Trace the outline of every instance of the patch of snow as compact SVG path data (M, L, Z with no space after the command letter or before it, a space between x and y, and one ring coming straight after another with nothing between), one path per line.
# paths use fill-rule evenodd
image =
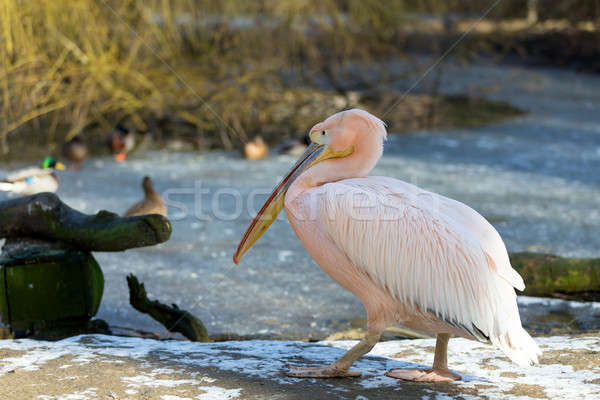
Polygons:
M198 395L195 399L202 400L231 400L239 397L243 389L227 389L215 386L204 386L199 389L206 391L205 393Z
M145 374L131 377L122 377L121 379L123 382L128 384L128 387L135 388L139 388L143 386L154 387L167 387L172 388L181 385L198 385L200 382L194 379L159 379L154 376L154 374Z
M79 391L69 394L57 396L43 395L38 395L37 398L43 400L84 400L93 399L97 398L97 388L92 387L82 391Z
M26 353L22 355L13 357L6 357L0 360L0 375L16 369L21 369L25 371L31 371L38 370L40 365L42 365L49 361L53 360L70 353L67 349L52 349L48 347L33 348L30 352L27 346L23 347L16 341L6 340L4 341L0 341L2 347L11 350L19 350L26 351Z
M84 379L88 377L86 376L81 377L77 376L69 376L65 377L56 379L59 381L70 380L74 380L82 378Z
M28 340L0 341L0 347L25 352L21 355L0 360L0 374L16 369L30 371L29 364L34 361L36 368L46 362L68 354L82 364L95 360L104 360L111 357L125 357L140 360L158 352L174 364L196 368L209 367L263 379L270 379L284 385L295 384L301 380L282 376L281 371L285 370L288 364L316 365L332 363L358 341L334 341L311 344L295 342L269 341L238 341L215 343L196 343L180 341L157 341L148 339L115 337L98 335L85 335L53 343ZM451 339L449 350L449 365L464 379L457 386L476 390L479 395L495 398L502 396L516 384L538 384L549 398L561 398L584 399L600 395L600 387L586 383L600 378L600 370L575 370L569 365L557 363L547 364L542 355L543 364L523 370L512 363L495 347L464 339ZM435 339L403 340L378 343L370 353L356 362L352 369L363 371L363 375L358 382L364 389L397 387L397 381L384 375L385 371L394 368L429 368L433 359L432 349L435 345ZM158 387L176 387L183 384L196 385L200 391L207 388L201 384L210 381L202 379L158 379L155 375L179 372L171 368L158 368L149 373L121 378L132 390L143 386ZM585 350L600 351L600 340L596 337L546 337L535 339L543 350ZM239 395L239 389L226 389L209 386L205 399L216 398L217 394L230 396ZM390 357L399 353L404 354L401 359ZM506 371L514 373L515 377L505 375Z
M450 340L449 351L449 365L453 370L461 375L463 381L455 383L459 386L477 389L477 383L484 383L489 386L484 389L478 389L478 392L494 398L500 397L516 384L532 384L539 385L549 398L587 399L600 394L600 387L585 383L600 378L600 370L584 370L574 371L572 366L561 364L543 364L528 368L521 368L514 364L497 349L492 346L460 338ZM410 349L408 355L402 357L403 361L420 364L425 367L429 367L433 360L433 354L429 349L435 347L435 338L409 341L394 341L378 343L369 354L384 357ZM543 350L600 350L600 341L597 337L567 338L559 336L535 339ZM355 341L321 342L336 347L348 349L358 342ZM517 377L506 377L501 374L508 372L516 373ZM368 380L362 386L371 387L377 382ZM482 368L490 365L492 369Z

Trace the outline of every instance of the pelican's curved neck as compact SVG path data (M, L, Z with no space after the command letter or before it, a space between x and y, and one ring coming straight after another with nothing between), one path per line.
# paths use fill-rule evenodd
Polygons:
M366 177L373 168L381 156L382 152L382 146L370 146L363 144L360 146L356 146L356 151L347 157L339 158L334 158L323 161L313 166L300 175L291 185L286 195L286 199L292 200L304 191L327 183L336 182L345 179Z

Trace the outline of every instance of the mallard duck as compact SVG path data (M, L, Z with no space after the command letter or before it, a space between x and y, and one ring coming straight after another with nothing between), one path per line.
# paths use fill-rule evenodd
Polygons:
M135 136L134 132L129 130L122 125L118 124L113 131L107 138L107 142L113 154L115 161L119 162L123 162L126 158L126 154L134 148L135 144Z
M267 156L268 152L268 146L259 135L255 139L245 144L244 149L244 153L247 159L252 160L258 160L263 158Z
M125 216L131 216L153 214L159 214L165 216L167 215L167 209L160 195L154 190L151 178L149 176L145 176L142 181L142 185L145 195L144 199L136 203L126 211Z
M54 169L64 170L65 166L61 162L57 162L53 157L46 157L43 161L41 167L31 167L15 171L7 176L0 183L0 190L11 192L22 195L30 195L43 192L56 192L58 188L59 182Z
M88 156L88 148L81 136L77 135L72 138L68 141L63 144L62 151L63 156L70 162L69 167L71 169L77 170L81 169L81 164Z

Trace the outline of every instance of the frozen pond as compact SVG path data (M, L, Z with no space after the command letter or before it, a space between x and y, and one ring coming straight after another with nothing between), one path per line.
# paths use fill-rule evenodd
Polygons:
M132 271L145 283L150 296L191 311L205 322L210 332L278 336L292 338L322 337L333 330L343 328L353 319L365 317L360 302L327 277L312 261L282 215L236 267L232 261L233 253L250 220L248 196L255 196L254 208L258 207L279 179L296 160L286 156L272 156L267 161L249 162L232 153L189 154L157 152L132 157L126 164L116 164L108 159L89 160L82 171L60 173L61 185L58 193L64 201L76 209L90 213L103 209L121 213L141 197L140 181L143 175L150 174L158 191L170 200L169 215L174 226L171 241L152 248L131 250L124 253L96 253L106 279L104 299L98 316L111 324L164 332L164 328L129 306L125 276ZM450 67L445 68L443 89L447 93L480 93L490 98L508 101L528 111L526 116L484 128L390 136L382 159L373 174L399 178L465 202L493 221L511 251L525 250L556 253L565 256L600 257L600 77L561 71L492 66ZM582 305L565 306L578 324L599 329L600 306ZM521 304L526 325L534 322L540 302L525 300Z

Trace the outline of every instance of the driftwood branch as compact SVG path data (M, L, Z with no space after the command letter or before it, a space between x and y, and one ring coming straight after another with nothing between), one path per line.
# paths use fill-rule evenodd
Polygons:
M526 288L524 292L519 294L544 297L554 297L572 299L600 301L600 259L566 258L549 254L527 253L512 253L510 257L512 266L520 273L525 282Z
M164 326L171 332L176 332L180 333L191 341L205 342L209 341L209 335L202 322L187 311L179 309L175 303L171 306L163 304L156 300L152 301L148 299L144 284L139 282L137 278L132 274L126 276L130 294L130 303L136 310L149 315Z
M34 195L22 197L0 203L0 237L8 238L21 237L30 237L68 243L81 250L96 251L121 251L130 248L148 246L163 242L169 239L171 232L170 222L161 215L150 215L131 217L122 217L107 211L101 211L95 215L87 215L73 209L62 202L54 193L42 193Z

